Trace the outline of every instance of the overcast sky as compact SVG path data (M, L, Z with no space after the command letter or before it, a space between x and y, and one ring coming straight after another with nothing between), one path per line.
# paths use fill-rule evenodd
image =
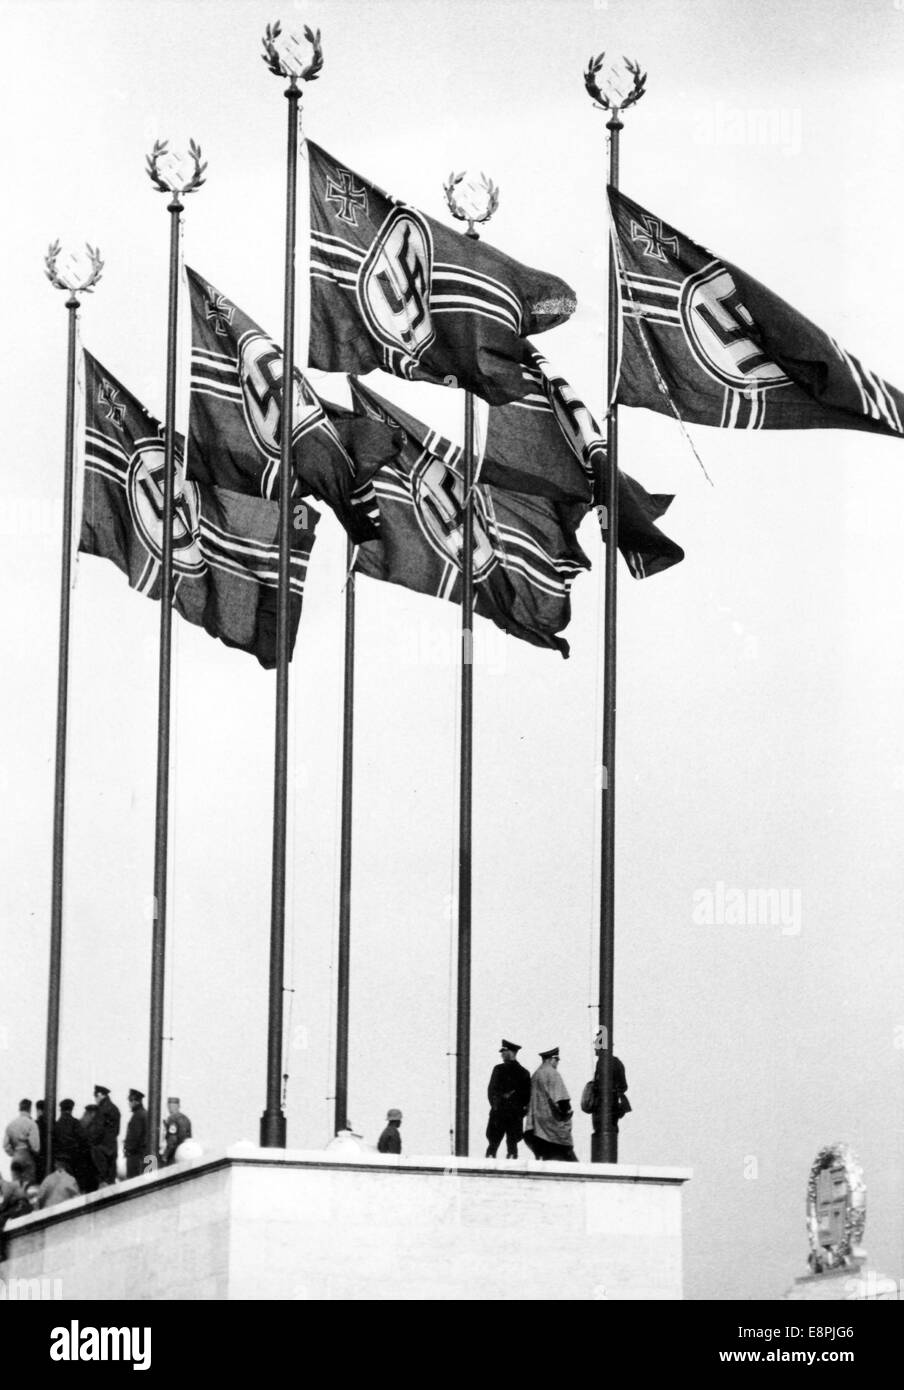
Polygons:
M806 1267L804 1204L809 1164L824 1143L850 1142L866 1168L870 1264L897 1277L902 1267L904 652L900 595L904 446L896 440L843 431L737 433L691 428L710 486L675 424L664 416L623 410L621 465L649 489L677 495L662 527L687 549L682 565L644 582L620 575L616 1050L626 1064L634 1110L622 1125L622 1161L693 1168L685 1196L688 1297L778 1297ZM764 281L898 386L904 385L900 345L904 16L901 0L828 1L604 0L346 3L285 4L284 24L322 26L326 67L304 96L305 129L341 161L434 216L445 216L442 184L451 169L484 169L502 188L488 241L574 285L579 312L537 343L598 413L605 407L604 121L583 92L582 71L591 52L628 53L649 71L648 96L625 117L621 185L632 198ZM163 415L168 217L142 166L155 138L198 139L210 163L207 186L187 201L185 259L275 336L281 335L285 100L258 55L271 0L169 3L9 0L1 5L4 162L5 467L0 472L2 623L0 909L0 1122L43 1088L66 330L65 299L42 279L42 256L51 239L100 244L107 269L82 314L83 344L155 413ZM568 662L479 624L476 684L472 1152L483 1153L486 1078L503 1034L523 1044L526 1065L555 1043L573 1096L591 1074L596 966L601 624L601 545L592 519L581 534L595 570L576 580ZM458 608L361 579L359 617L350 1113L372 1140L389 1105L402 1107L407 1153L448 1153L452 1090ZM274 677L177 618L165 1094L176 1091L208 1150L256 1135L265 1097ZM158 613L108 562L80 558L73 604L68 834L60 1091L83 1105L97 1080L124 1109L129 1086L146 1087ZM332 1133L344 533L325 516L311 565L293 675L288 1046L289 1145L320 1148ZM790 922L701 925L693 909L718 888L787 890ZM378 390L459 438L463 398L451 391L375 377ZM589 1118L577 1117L576 1144L589 1157Z

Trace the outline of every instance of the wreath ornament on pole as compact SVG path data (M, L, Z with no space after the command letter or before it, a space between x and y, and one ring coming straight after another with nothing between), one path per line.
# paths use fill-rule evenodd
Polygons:
M156 141L147 159L146 172L158 191L173 195L176 200L197 190L205 182L207 162L202 160L201 148L190 138L187 158L191 161L192 171L186 178L180 168L186 158L170 151L169 141Z
M633 62L626 57L623 60L627 73L632 77L632 88L623 98L611 79L609 85L615 90L611 93L602 90L596 79L602 69L606 55L604 50L596 58L590 57L584 76L585 89L598 108L611 112L615 115L631 106L641 99L645 93L647 73L642 72L638 62ZM612 99L621 96L620 100Z
M305 40L311 45L312 53L310 62L303 61L301 53L301 40L291 33L284 34L279 20L267 25L262 42L264 51L260 56L273 75L289 78L294 86L298 81L309 82L317 79L323 66L323 53L320 29L314 30L306 25L303 31Z
M483 224L493 216L499 206L499 187L481 171L479 178L472 178L468 181L467 192L472 195L467 204L461 201L457 191L466 179L467 170L456 174L451 172L448 180L443 186L448 207L452 216L458 220L467 221L468 225L467 235L473 235L474 224ZM475 196L483 199L483 211L479 206L475 206Z
M60 258L63 253L61 242L58 238L49 247L44 259L46 277L54 287L68 292L73 295L92 293L101 276L105 264L97 247L93 247L86 241L87 268L82 268L80 262L84 262L84 256L76 253L67 253L64 266L59 266Z

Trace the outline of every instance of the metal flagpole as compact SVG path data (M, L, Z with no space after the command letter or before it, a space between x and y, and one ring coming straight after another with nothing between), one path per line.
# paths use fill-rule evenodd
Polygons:
M182 199L204 184L206 165L202 160L200 147L190 140L187 157L171 152L166 141L156 141L147 161L147 173L157 190L171 195L167 210L170 216L163 486L161 521L160 616L153 918L151 961L147 1143L148 1155L156 1166L160 1134L163 1049L168 855L171 697L171 654L173 583L173 531L175 484L175 426L178 322L179 246Z
M355 547L349 539L347 546L345 597L344 697L343 704L340 879L337 1002L336 1067L334 1125L336 1133L348 1127L348 1042L350 987L350 930L352 851L354 717L355 607L355 575L353 569Z
M457 1156L467 1156L469 1148L470 1028L471 996L473 715L473 618L474 596L473 561L474 507L474 397L472 391L465 391L462 524L461 667L460 699L461 717L459 791L458 908L456 1043L456 1082L454 1151ZM443 188L452 217L469 223L465 235L474 240L480 238L474 224L487 222L498 206L498 188L482 174L479 181L452 173Z
M73 500L75 440L77 324L80 294L91 293L100 279L104 263L97 248L86 245L88 264L84 266L81 257L66 255L64 267L60 267L61 243L52 243L45 258L45 272L54 287L67 291L68 337L60 603L52 859L51 921L44 1093L46 1128L46 1171L52 1172L52 1136L56 1114L61 986L67 725Z
M614 960L615 796L618 532L618 413L613 398L617 375L619 332L619 288L614 248L610 243L608 270L608 329L607 376L608 424L606 485L604 507L606 537L604 621L604 697L601 791L602 818L601 849L599 983L599 1024L602 1042L600 1054L598 1108L594 1121L591 1156L593 1162L617 1163L618 1154L618 1131L613 1116L614 1087L613 1068ZM619 176L619 135L624 126L619 114L643 96L646 78L637 64L624 59L625 68L634 85L625 93L624 73L614 68L604 74L602 90L597 80L605 59L603 52L591 61L584 75L585 88L598 107L609 112L606 128L609 132L609 185L617 189Z
M292 527L292 455L294 376L296 209L299 132L300 81L316 80L323 63L320 33L305 27L304 33L313 50L312 62L304 64L300 41L292 34L283 34L280 23L267 26L263 40L263 58L273 75L290 79L284 95L288 99L285 264L283 342L283 400L280 419L279 542L274 788L266 1106L260 1121L261 1147L285 1148L286 1142L286 1119L281 1096L283 1031L287 818L290 566Z

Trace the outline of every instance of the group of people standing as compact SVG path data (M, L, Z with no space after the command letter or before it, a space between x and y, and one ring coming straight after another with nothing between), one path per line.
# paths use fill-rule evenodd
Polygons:
M43 1207L76 1195L93 1192L116 1181L121 1115L106 1086L96 1085L93 1102L86 1105L81 1118L74 1117L75 1101L66 1097L59 1102L59 1117L53 1122L52 1141L53 1172L47 1170L48 1141L47 1120L44 1101L37 1101L32 1119L32 1101L26 1098L20 1102L18 1113L5 1129L4 1150L11 1158L11 1178L26 1191L38 1184L36 1205ZM167 1102L168 1114L163 1124L163 1142L156 1157L152 1156L143 1092L134 1088L127 1093L131 1113L126 1129L123 1145L127 1178L138 1176L159 1163L166 1166L174 1162L177 1148L192 1133L190 1120L181 1111L179 1097L170 1097Z
M516 1059L521 1046L503 1038L500 1049L502 1061L493 1068L488 1088L490 1111L486 1133L488 1144L485 1156L495 1158L502 1140L506 1141L506 1158L518 1158L518 1144L523 1140L535 1157L542 1160L577 1161L573 1145L573 1113L570 1094L558 1070L560 1058L559 1047L554 1047L540 1053L540 1065L532 1075ZM617 1131L619 1120L632 1109L626 1095L628 1087L624 1066L617 1057L613 1057L614 1092L612 1121ZM593 1080L586 1085L581 1107L593 1115L594 1129L598 1123L598 1109L595 1100L600 1082L600 1070L606 1056L599 1031L594 1040L597 1062Z

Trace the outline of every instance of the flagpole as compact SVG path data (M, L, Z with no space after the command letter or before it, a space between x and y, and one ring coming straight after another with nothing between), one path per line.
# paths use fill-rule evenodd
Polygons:
M156 1163L159 1145L162 1104L166 930L167 922L171 690L172 609L174 594L173 557L173 530L175 487L175 425L178 335L179 249L183 198L204 184L206 165L194 140L189 142L188 160L192 163L192 174L185 176L183 156L170 152L167 141L157 141L147 159L147 174L158 191L171 195L167 208L170 217L163 476L158 691L157 751L149 1038L149 1058L147 1120L148 1155Z
M473 698L474 687L473 674L473 507L474 457L473 444L474 400L472 392L466 390L464 412L462 564L461 637L458 892L455 1142L455 1155L468 1156L469 1142L472 886ZM470 227L467 234L475 239L478 234Z
M61 554L61 567L52 859L51 918L44 1093L46 1125L46 1172L52 1172L52 1137L55 1118L58 1075L62 950L66 772L73 498L74 484L78 295L92 292L100 278L104 264L97 249L86 245L89 264L86 275L77 278L73 272L79 268L73 257L66 257L69 274L58 269L62 245L57 241L52 243L45 258L45 272L53 287L67 291L68 334Z
M473 646L474 577L473 572L474 525L473 493L475 468L474 447L474 394L465 390L463 467L460 717L458 879L458 911L454 1155L467 1157L469 1148L470 1040L471 1020L473 726L474 677ZM448 207L454 218L468 222L465 235L472 240L480 239L474 223L487 222L498 206L498 188L482 174L480 183L452 173L444 187Z
M354 724L355 604L354 543L347 541L345 605L344 691L343 706L340 860L336 1059L334 1127L336 1133L348 1127L348 1043L350 992L350 926L351 904Z
M598 1103L591 1148L592 1162L616 1163L618 1158L618 1129L612 1118L614 1094L613 1058L614 1038L615 897L615 808L618 535L618 410L613 398L617 379L619 331L619 287L614 248L610 242L608 268L607 398L609 404L605 503L604 693L601 783L601 864L599 942L599 1025L602 1041L600 1054ZM607 93L602 91L596 80L606 56L602 53L590 61L584 76L585 88L598 107L609 112L606 128L609 132L608 184L617 190L619 177L619 138L623 125L620 113L643 96L646 76L640 72L639 65L623 60L634 85L626 95L621 90L621 73L606 72Z
M283 34L279 21L267 26L263 40L263 59L273 74L290 80L284 94L288 101L283 346L283 401L280 416L279 539L274 780L266 1104L260 1123L261 1147L286 1148L286 1119L281 1093L284 997L288 757L288 704L290 648L290 573L292 521L292 442L294 419L294 342L295 326L297 171L299 136L300 81L315 80L323 64L320 34L305 27L304 34L314 51L311 64L301 63L300 42L293 34Z

